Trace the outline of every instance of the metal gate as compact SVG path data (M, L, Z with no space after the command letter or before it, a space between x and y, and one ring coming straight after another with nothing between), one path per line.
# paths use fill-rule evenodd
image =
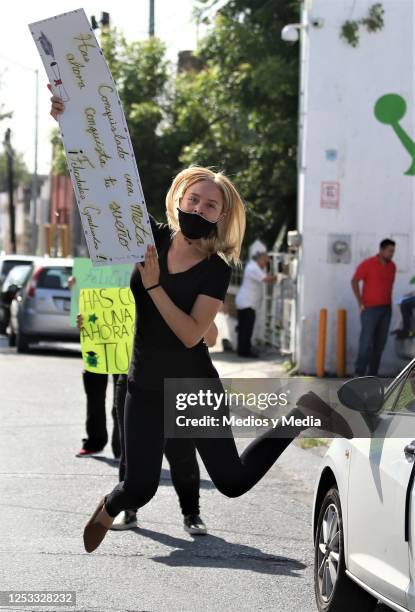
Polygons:
M270 273L277 276L277 282L265 285L265 298L262 305L263 333L263 342L277 348L281 354L290 355L295 354L295 345L297 317L297 268L298 262L297 255L292 253L276 253L272 252L268 254L270 259Z

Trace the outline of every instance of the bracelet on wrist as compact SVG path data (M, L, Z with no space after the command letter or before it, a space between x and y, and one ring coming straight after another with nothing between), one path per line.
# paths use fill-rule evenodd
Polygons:
M154 285L147 288L144 289L147 291L147 292L157 287L161 286L160 283L158 283Z

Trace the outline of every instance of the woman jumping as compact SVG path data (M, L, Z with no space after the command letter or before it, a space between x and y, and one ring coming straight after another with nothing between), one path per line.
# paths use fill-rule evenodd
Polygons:
M158 248L158 257L155 247L148 246L144 263L136 264L131 277L131 288L136 304L136 324L125 406L125 477L101 500L84 529L84 543L87 553L98 548L119 512L142 507L150 501L157 491L166 439L164 432L164 397L163 382L165 378L184 379L184 389L188 379L211 379L215 390L222 387L203 338L213 321L226 295L231 275L230 263L238 263L245 227L245 208L240 195L234 185L223 173L200 167L191 167L180 172L173 181L166 198L167 224L158 223L150 216L152 229ZM294 438L277 437L273 429L255 438L240 457L230 428L225 437L197 437L194 442L211 479L219 491L229 497L240 496L252 488L266 473ZM309 409L302 406L293 408L287 417L300 418L312 414L326 420L332 416L328 405L316 403ZM51 115L57 118L64 108L62 101L53 95ZM297 435L307 427L301 425L290 430ZM336 432L345 435L341 425Z

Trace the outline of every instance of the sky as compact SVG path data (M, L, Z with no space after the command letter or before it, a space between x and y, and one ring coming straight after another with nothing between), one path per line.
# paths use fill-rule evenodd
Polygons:
M148 37L148 28L149 0L106 0L102 5L94 1L58 1L44 0L37 2L30 0L12 0L3 8L2 25L2 33L0 39L0 103L3 107L3 111L13 111L13 117L0 122L0 142L3 143L5 130L10 126L12 133L12 144L15 150L22 153L30 172L34 167L35 118L35 70L39 69L38 173L49 174L51 160L50 131L58 124L49 116L50 104L50 94L46 86L47 78L35 45L28 28L28 24L83 7L88 17L94 15L99 21L102 11L110 12L111 24L123 32L128 40L138 40ZM197 37L196 26L192 19L193 0L155 0L155 33L167 44L167 55L171 62L175 60L179 50L195 49Z

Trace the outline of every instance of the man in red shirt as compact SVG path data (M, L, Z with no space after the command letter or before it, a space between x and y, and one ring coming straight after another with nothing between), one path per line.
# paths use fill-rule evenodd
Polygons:
M353 291L355 295L360 309L361 327L358 355L355 365L355 376L377 375L381 358L387 339L391 316L392 289L396 272L396 267L392 260L395 250L395 242L389 239L384 239L380 244L379 253L363 261L358 266L351 282ZM363 290L361 294L359 285L359 281L363 281Z

